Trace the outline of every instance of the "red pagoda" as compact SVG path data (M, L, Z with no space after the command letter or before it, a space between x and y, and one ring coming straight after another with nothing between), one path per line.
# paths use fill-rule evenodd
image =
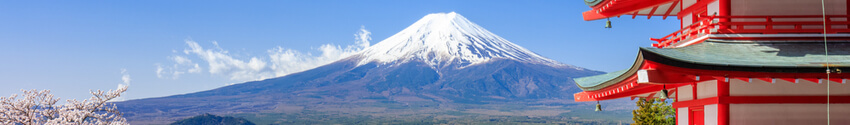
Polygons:
M649 38L656 42L650 47L640 48L636 60L629 69L606 74L575 79L576 84L584 91L574 94L575 101L598 101L622 98L661 98L674 99L672 105L676 110L677 124L717 125L740 124L794 125L809 124L850 124L850 85L846 84L850 74L840 70L850 70L850 14L849 0L584 0L592 9L583 13L584 20L629 17L663 18L674 17L681 21L679 30L660 38Z

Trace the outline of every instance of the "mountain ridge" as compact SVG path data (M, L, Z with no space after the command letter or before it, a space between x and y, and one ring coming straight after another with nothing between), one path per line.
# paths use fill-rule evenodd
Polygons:
M160 121L171 121L204 113L230 114L247 113L282 113L333 112L345 114L372 115L426 115L433 113L458 112L494 115L489 111L513 110L517 109L497 109L503 106L484 106L487 105L553 105L573 108L580 103L573 102L572 94L581 90L576 87L572 78L594 75L604 73L557 62L539 55L497 36L467 20L457 13L445 13L429 14L404 30L352 56L312 69L280 77L231 85L205 91L162 97L132 100L117 103L130 122L141 123ZM561 108L550 108L544 109L532 108L530 109L553 111L549 116L572 111ZM435 21L440 25L423 25ZM475 31L475 33L459 31L465 29ZM492 109L477 109L483 106ZM466 28L451 28L457 26ZM465 23L451 23L452 21ZM500 115L505 113L494 113Z

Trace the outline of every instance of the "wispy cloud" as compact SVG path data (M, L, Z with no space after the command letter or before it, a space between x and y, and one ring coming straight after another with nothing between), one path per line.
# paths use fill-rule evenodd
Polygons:
M163 64L156 64L157 67L156 72L158 78L163 78L178 79L182 74L189 73L198 73L202 70L199 64L198 63L194 63L191 59L188 58L183 56L176 55L174 56L170 56L168 59L175 63L174 64L166 66L161 65Z
M315 68L352 55L370 46L371 34L368 30L361 26L361 28L355 35L355 41L353 45L342 46L330 44L324 44L316 49L322 53L318 56L308 52L303 52L278 46L271 49L267 50L268 57L259 57L237 58L219 46L217 42L212 42L213 47L206 48L197 42L192 40L185 40L188 47L184 50L182 54L177 53L168 59L174 64L168 65L157 64L156 74L160 78L178 79L180 75L188 73L201 73L203 69L200 67L206 65L209 74L227 76L232 81L240 82L265 79L283 76L293 73ZM195 61L191 59L200 59L200 61Z
M327 64L332 62L352 55L370 46L371 33L362 26L355 36L355 41L354 45L349 45L345 47L329 44L322 45L317 49L323 53L317 57L309 53L303 53L293 50L280 47L275 48L268 51L270 59L272 64L270 68L274 71L276 76L283 76L292 73L314 68L318 66Z
M132 79L131 78L128 72L125 68L121 68L123 69L120 69L122 75L121 77L122 83L120 84L118 84L118 88L122 88L126 86L129 86ZM127 92L125 92L122 97L118 97L112 100L113 101L124 101L127 99L123 97L126 97Z
M122 76L121 78L124 85L129 85L131 80L130 75L128 74L126 69L122 68L121 71Z

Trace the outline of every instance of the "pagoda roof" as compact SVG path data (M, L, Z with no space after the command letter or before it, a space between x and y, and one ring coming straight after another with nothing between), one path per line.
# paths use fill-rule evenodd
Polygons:
M623 70L600 75L578 78L575 79L576 84L584 91L593 91L605 88L618 83L627 79L635 79L634 74L639 70L647 68L642 64L646 61L656 62L665 65L689 69L693 69L717 71L732 71L755 72L782 73L825 73L825 69L827 65L827 54L824 50L824 41L734 41L710 39L705 42L699 44L677 48L661 48L641 47L637 59L631 68ZM831 41L827 43L829 47L828 55L829 59L828 67L835 68L843 68L850 67L850 48L850 42L846 41Z

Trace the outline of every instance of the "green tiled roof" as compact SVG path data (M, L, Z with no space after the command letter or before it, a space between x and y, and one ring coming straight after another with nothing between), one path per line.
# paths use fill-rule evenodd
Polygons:
M603 1L605 0L584 0L586 5L589 6L595 6L602 2Z
M620 76L630 70L626 69L624 70L622 70L604 74L593 76L583 77L574 79L575 83L580 86L585 87L590 87L595 86L601 83L611 80Z
M807 67L823 67L826 63L826 55L823 42L727 42L717 41L713 42L709 41L703 43L680 48L665 49L653 48L641 48L641 50L654 53L669 58L686 62L701 64L723 66L763 67L794 67L798 68ZM846 42L832 42L827 44L829 47L829 63L834 66L845 67L850 66L850 43Z
M750 42L710 40L699 44L678 48L652 48L642 47L634 64L630 69L623 70L595 76L584 77L575 79L576 84L582 89L586 91L597 90L611 85L621 81L634 74L644 60L648 60L668 65L687 68L698 69L765 72L793 72L797 73L810 72L824 72L827 61L827 54L824 50L824 43L813 41L768 41ZM844 41L834 42L828 42L828 54L830 67L845 68L850 67L850 42Z

